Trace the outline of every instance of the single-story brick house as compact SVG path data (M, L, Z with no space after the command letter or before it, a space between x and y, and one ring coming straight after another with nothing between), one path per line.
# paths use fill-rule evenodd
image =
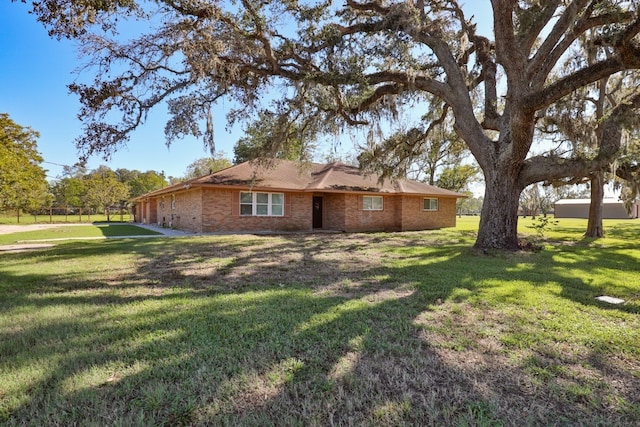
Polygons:
M358 168L339 163L323 164L306 164L282 160L274 160L267 166L253 162L247 162L192 180L167 187L136 198L136 221L163 225L196 232L273 231L310 231L316 229L343 231L398 231L431 229L456 226L456 200L464 195L416 181L402 180L379 182L378 176L364 176Z

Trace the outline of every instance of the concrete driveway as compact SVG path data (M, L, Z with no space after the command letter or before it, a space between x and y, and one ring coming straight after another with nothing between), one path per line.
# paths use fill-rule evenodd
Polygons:
M126 235L109 237L95 237L72 239L62 239L65 240L95 240L109 238L143 238L166 237L179 237L193 234L184 231L159 227L146 224L128 223L124 225L133 225L160 233L162 233L157 235L136 235L130 236ZM93 224L81 223L80 224L72 223L70 224L36 224L14 225L0 225L0 234L7 234L53 228L89 225ZM32 242L21 242L9 245L0 245L0 253L13 253L44 249L53 247L56 245L50 241L37 241ZM119 226L113 223L109 226Z

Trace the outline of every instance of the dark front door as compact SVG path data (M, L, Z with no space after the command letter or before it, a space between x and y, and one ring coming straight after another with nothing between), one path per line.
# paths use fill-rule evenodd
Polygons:
M313 228L323 228L323 198L315 196L313 198L313 215L312 224Z

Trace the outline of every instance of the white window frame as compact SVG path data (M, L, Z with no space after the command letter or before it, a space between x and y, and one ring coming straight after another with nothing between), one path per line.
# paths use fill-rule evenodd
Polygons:
M280 217L284 216L284 202L285 198L284 193L249 192L240 192L239 202L240 206L240 216L267 216ZM247 202L243 202L243 194L251 194L251 203ZM242 212L242 206L251 206L251 214ZM267 209L266 213L259 213L259 207L266 205ZM281 203L273 203L274 196L280 196ZM280 207L280 213L274 213L274 207ZM263 199L263 195L267 195L267 200L266 202L257 199Z
M424 198L423 201L423 210L426 211L438 211L439 209L439 199L437 198ZM435 201L435 208L434 208L430 205L433 203L429 203L429 207L427 207L426 208L425 203L427 200L431 201Z
M363 196L362 203L362 209L365 211L382 211L384 208L384 200L383 196ZM379 207L376 207L374 202L375 200L379 200ZM369 200L369 203L367 203L367 200Z

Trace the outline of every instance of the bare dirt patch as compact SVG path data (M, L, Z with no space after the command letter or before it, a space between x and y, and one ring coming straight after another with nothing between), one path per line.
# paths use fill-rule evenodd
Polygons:
M374 299L384 299L385 291L402 294L411 293L410 289L387 288L384 283L383 258L397 256L380 252L376 247L375 236L363 235L323 235L321 239L314 235L293 234L281 236L259 236L245 235L233 236L233 243L226 239L199 245L196 240L173 251L164 253L144 262L144 274L146 278L157 283L170 282L172 287L180 279L190 286L200 286L204 287L219 286L230 289L259 284L270 286L310 286L316 295L354 297L371 294Z

